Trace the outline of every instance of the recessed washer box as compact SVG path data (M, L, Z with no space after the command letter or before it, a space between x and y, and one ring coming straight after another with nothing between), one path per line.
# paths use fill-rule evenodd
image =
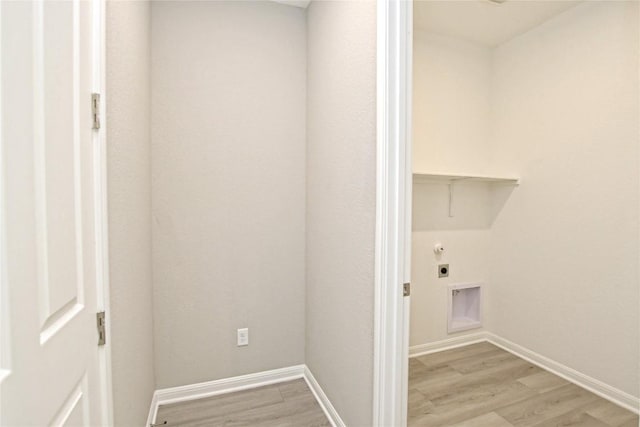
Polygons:
M452 284L448 286L448 333L458 332L470 329L478 328L482 326L482 283L468 283L466 284Z

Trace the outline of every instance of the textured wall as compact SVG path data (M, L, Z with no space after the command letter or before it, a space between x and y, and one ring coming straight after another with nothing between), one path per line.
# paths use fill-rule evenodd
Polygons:
M150 5L146 1L126 2L108 1L107 6L106 51L108 189L111 317L111 344L115 425L120 426L144 425L155 386L153 366L151 250L151 223L150 148L149 126L150 122L149 93L150 37Z
M432 172L480 174L490 173L489 152L492 49L454 38L418 30L414 34L413 59L413 171L418 172ZM488 290L488 256L490 228L495 216L491 208L492 195L489 186L481 183L459 183L454 186L453 217L449 217L449 188L444 182L439 184L413 183L412 286L410 320L410 345L415 346L453 337L447 331L448 285L456 283L482 283L485 298ZM450 265L449 278L438 278L437 265L446 262ZM433 248L436 243L442 243L446 251L440 256L434 255ZM455 333L461 335L478 332L478 329ZM485 312L483 322L491 314Z
M306 51L305 10L271 2L153 2L152 9L152 155L155 357L158 388L194 383L304 363L305 142ZM250 346L236 347L236 328L249 327Z
M492 267L491 330L499 335L638 397L639 353L638 284L639 159L638 2L584 2L537 28L496 49L494 68L494 163L498 172L516 172L522 176L522 185L515 190L494 224L492 235Z
M413 171L418 172L472 173L479 174L486 173L489 158L488 141L490 128L491 60L491 49L487 47L454 38L418 30L414 33L413 80L413 130L414 142L412 155Z
M442 260L451 263L451 280L461 282L488 276L484 294L486 329L637 397L640 353L638 303L639 160L638 55L638 3L629 2L586 2L491 50L489 56L465 42L423 35L415 37L415 168L437 170L436 160L451 172L474 172L522 176L522 186L511 190L502 188L487 196L481 188L468 192L459 184L454 196L455 219L446 218L446 187L416 184L414 194L413 284L411 337L413 345L445 338L446 296L433 268L437 261L430 249L437 240L449 247ZM477 117L469 118L466 114L477 110ZM486 152L476 156L478 146Z
M347 425L360 426L371 425L372 406L375 208L376 98L376 3L372 1L312 2L307 12L308 36L307 169L307 234L306 363Z

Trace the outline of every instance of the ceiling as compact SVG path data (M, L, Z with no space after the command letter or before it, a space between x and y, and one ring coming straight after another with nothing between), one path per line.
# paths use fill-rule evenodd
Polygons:
M433 32L443 35L459 38L482 45L493 47L528 31L554 16L582 2L557 0L552 1L538 0L509 0L499 4L488 0L416 0L414 3L414 25L416 29Z

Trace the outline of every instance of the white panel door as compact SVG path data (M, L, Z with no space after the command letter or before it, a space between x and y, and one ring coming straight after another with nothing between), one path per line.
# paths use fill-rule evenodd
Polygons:
M100 132L92 129L91 94L100 87L100 17L102 5L99 0L0 1L1 78L0 93L2 160L2 277L0 339L0 425L74 426L104 425L107 421L104 355L97 342L96 313L102 306L100 215Z

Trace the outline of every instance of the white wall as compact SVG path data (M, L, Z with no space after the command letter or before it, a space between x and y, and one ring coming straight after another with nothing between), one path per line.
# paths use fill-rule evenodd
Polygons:
M561 14L530 31L498 47L491 53L488 113L480 112L479 116L490 124L486 129L461 115L462 110L448 111L447 91L454 91L452 104L464 104L446 75L479 74L478 67L451 60L451 49L462 52L449 40L449 50L416 44L416 72L417 102L433 103L423 110L439 119L415 127L416 164L421 171L432 151L446 172L473 171L522 177L519 188L495 191L483 205L481 192L472 193L456 190L456 220L445 218L446 189L416 185L414 215L412 322L412 346L442 339L446 303L439 283L435 284L432 245L437 240L448 246L452 276L458 269L489 278L485 291L485 329L628 393L638 396L640 367L639 292L639 146L638 67L639 39L637 2L587 2ZM471 158L478 148L476 140L447 140L455 149L448 158L438 157L444 139L437 138L456 126L480 133L488 129L486 152L478 158L476 170ZM479 89L467 84L470 106L477 105ZM427 86L419 73L433 80ZM479 58L471 51L469 61ZM487 83L472 76L478 85ZM451 281L467 281L461 276ZM480 230L489 230L483 238ZM435 317L431 325L424 322ZM414 120L422 120L419 112Z
M303 363L305 332L305 154L306 34L304 9L268 2L177 2L154 2L152 6L152 167L155 354L157 385L161 388L217 379ZM236 347L236 328L249 327L250 346Z
M485 183L460 183L455 186L453 202L453 218L448 217L448 187L442 184L414 183L413 192L412 267L412 285L410 319L410 346L417 346L442 340L456 336L475 333L484 329L478 328L453 334L447 334L447 317L448 285L463 283L483 283L483 292L490 285L488 267L490 230L493 217L489 208L490 190ZM449 276L445 278L438 278L438 264L450 264ZM441 243L446 250L440 255L436 255L433 250L436 243Z
M347 425L359 426L372 425L373 352L374 254L375 231L376 75L376 1L318 1L311 4L307 12L308 36L307 163L307 234L306 363Z
M470 173L480 174L489 173L490 94L491 72L491 49L453 38L417 30L414 34L413 117L413 171L420 172ZM455 184L453 202L453 217L449 217L449 195L447 184L415 183L413 188L412 265L412 287L410 319L410 346L418 346L452 337L447 332L447 317L448 285L454 283L484 283L484 287L488 286L488 264L489 230L495 216L491 208L491 190L485 183ZM449 263L450 277L439 279L437 265ZM435 243L443 243L445 253L438 257L433 251ZM477 332L482 328L454 334L463 335Z
M413 171L420 172L472 173L479 174L486 173L489 158L488 145L490 116L491 49L460 40L423 31L417 29L414 34L413 127L414 143L413 154Z
M639 283L638 246L639 194L638 21L638 4L634 2L586 2L549 21L536 29L497 48L494 57L493 162L498 172L516 172L522 176L522 185L512 195L494 224L492 232L492 259L491 331L638 397L640 365L638 317Z
M146 421L149 406L155 386L153 363L152 288L151 271L151 214L149 73L150 69L150 5L147 1L125 2L108 1L106 12L106 43L107 137L110 300L112 373L115 426L143 425Z

